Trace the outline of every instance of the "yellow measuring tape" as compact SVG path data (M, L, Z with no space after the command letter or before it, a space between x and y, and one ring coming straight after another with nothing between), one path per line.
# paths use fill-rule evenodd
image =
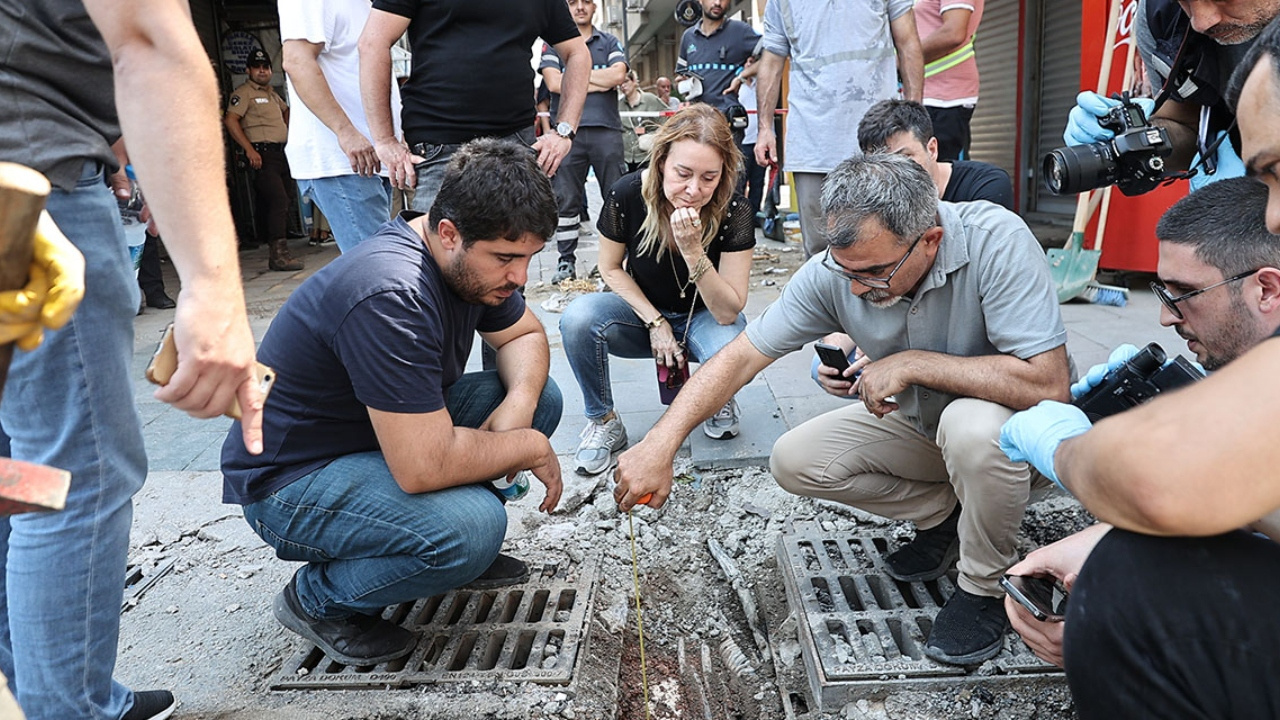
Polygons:
M637 625L642 678L643 697L646 720L651 716L650 709L647 676L647 667L645 654L640 585L638 573L638 558L635 533L632 518L632 510L627 510L633 570L633 578L637 617ZM647 495L639 500L647 502L651 496Z

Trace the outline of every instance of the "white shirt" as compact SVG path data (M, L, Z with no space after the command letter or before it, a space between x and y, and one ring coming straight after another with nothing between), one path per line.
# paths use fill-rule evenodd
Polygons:
M323 45L317 61L333 95L355 127L367 138L371 137L362 104L359 87L359 64L357 42L372 8L369 0L277 0L281 42L297 39ZM353 174L349 160L340 147L337 136L301 101L290 77L288 83L291 113L286 153L294 179L311 179ZM392 114L396 135L400 135L400 97L398 85L392 77L391 88Z

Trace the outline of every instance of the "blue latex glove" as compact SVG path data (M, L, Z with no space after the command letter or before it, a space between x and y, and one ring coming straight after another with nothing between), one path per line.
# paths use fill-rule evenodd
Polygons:
M1102 382L1107 373L1119 367L1140 351L1135 345L1125 343L1115 348L1111 353L1107 362L1091 367L1088 372L1069 388L1073 400L1080 398Z
M1224 131L1220 131L1218 136L1223 138L1218 146L1215 156L1217 166L1214 175L1207 175L1202 168L1190 179L1190 187L1193 192L1211 183L1224 178L1243 177L1246 173L1245 165L1233 147L1229 135ZM1192 168L1201 160L1198 152L1192 160Z
M1083 91L1077 97L1077 105L1070 111L1066 128L1063 134L1063 139L1067 145L1089 144L1114 138L1114 131L1103 127L1097 122L1113 108L1120 105L1120 101L1089 91ZM1149 98L1136 98L1131 101L1140 106L1149 119L1154 107L1154 100Z
M1088 431L1092 426L1083 411L1073 405L1046 400L1032 408L1015 414L1003 425L1000 436L1000 449L1014 462L1029 462L1046 477L1065 490L1054 469L1054 456L1059 445L1064 441Z

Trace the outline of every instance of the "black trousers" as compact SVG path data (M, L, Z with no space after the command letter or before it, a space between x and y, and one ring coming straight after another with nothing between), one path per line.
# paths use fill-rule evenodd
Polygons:
M258 222L258 237L261 242L268 243L287 237L287 220L290 200L287 186L292 183L283 144L269 144L255 143L254 147L262 157L262 166L254 173L254 179L256 198L256 214Z
M165 292L159 249L160 237L147 233L140 259L138 275L139 286L145 298L154 295L161 294Z
M578 229L585 199L585 186L589 168L594 170L602 197L606 197L612 186L621 176L626 167L622 139L620 131L601 127L585 127L578 130L569 153L563 161L552 180L557 199L559 220L556 238L560 262L575 263L578 243Z
M1280 544L1242 531L1206 538L1158 538L1114 529L1094 548L1072 591L1065 628L1064 659L1076 710L1081 720L1231 718L1236 720L1280 718L1280 565Z
M926 107L934 128L934 135L938 143L938 161L947 162L958 160L968 160L971 137L970 126L974 107L956 106L958 107Z
M740 182L739 192L744 192L742 185L745 180L745 194L753 214L760 211L763 197L766 168L756 163L754 153L755 143L741 145L740 149L743 155L743 169ZM758 218L753 218L757 225L760 224Z

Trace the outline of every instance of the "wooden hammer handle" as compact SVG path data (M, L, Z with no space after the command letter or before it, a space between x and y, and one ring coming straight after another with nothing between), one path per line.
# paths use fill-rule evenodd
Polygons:
M27 281L29 268L32 260L34 235L40 215L51 189L49 181L40 173L30 168L13 163L0 162L0 292L22 288ZM13 351L13 343L0 346L0 391L1 395Z

